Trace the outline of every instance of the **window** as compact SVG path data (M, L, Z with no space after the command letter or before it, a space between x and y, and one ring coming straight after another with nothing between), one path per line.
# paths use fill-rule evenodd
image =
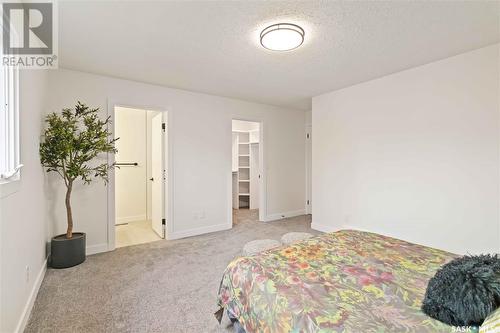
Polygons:
M18 92L19 84L18 80L19 74L18 68L9 66L2 66L0 70L1 81L0 102L0 184L19 179L21 166L20 161L19 138L19 96Z

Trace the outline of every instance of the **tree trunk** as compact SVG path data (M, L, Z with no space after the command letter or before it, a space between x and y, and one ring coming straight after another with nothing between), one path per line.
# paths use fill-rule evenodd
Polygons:
M71 205L70 200L72 189L72 182L69 182L67 189L65 201L67 212L67 229L66 238L68 239L72 238L73 226L73 222Z

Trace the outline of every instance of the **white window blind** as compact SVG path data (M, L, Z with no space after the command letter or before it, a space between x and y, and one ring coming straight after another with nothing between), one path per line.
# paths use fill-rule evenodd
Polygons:
M0 105L1 109L0 120L0 183L19 178L19 171L22 166L20 163L19 140L19 96L18 92L19 84L18 79L19 75L18 68L12 67L2 66L0 70L2 86L0 93Z

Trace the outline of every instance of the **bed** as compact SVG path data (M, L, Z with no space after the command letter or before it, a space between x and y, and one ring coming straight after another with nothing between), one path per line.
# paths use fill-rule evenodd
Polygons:
M247 333L260 332L352 332L356 333L379 332L451 332L452 328L425 315L420 309L428 281L440 266L453 259L457 255L372 233L350 230L344 230L315 237L290 245L267 251L254 256L237 258L228 265L223 275L218 294L219 311L215 314L219 320L225 311L237 321Z

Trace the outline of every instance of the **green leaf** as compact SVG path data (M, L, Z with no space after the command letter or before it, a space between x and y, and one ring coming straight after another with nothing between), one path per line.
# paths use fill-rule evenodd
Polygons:
M108 179L108 171L115 166L104 163L96 163L96 159L109 153L113 154L117 152L115 145L116 139L110 139L112 135L108 128L110 124L110 116L102 120L99 116L99 108L91 108L78 101L74 108L65 108L59 113L54 112L47 115L45 119L46 126L39 148L41 164L45 167L47 172L57 173L64 181L67 188L71 189L73 182L79 178L85 184L89 184L96 179L101 179L106 183Z

